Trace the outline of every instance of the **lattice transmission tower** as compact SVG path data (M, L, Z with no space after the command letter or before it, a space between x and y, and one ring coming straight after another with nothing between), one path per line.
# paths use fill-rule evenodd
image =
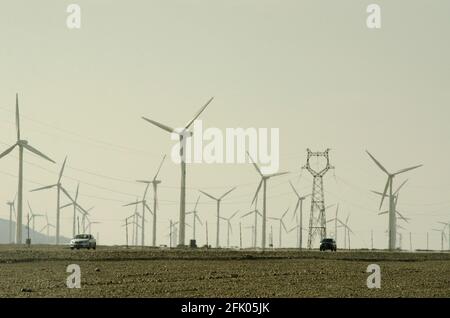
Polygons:
M308 249L311 249L315 238L319 234L321 240L326 237L326 226L325 203L324 192L323 177L330 169L334 169L334 167L330 165L329 154L329 148L323 152L313 152L309 149L307 149L307 158L306 165L301 168L303 169L307 169L313 177L313 183L311 201L311 205L308 236ZM310 163L311 158L317 158L318 161L321 156L327 161L325 167L319 171L314 170L311 166Z

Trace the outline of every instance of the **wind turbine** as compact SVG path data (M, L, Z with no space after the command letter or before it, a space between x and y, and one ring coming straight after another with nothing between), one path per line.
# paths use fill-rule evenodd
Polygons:
M78 203L79 191L79 183L78 183L74 199L70 202L60 207L60 209L64 209L64 208L72 206L73 208L73 216L72 233L73 237L75 236L76 232L76 213L78 209L83 215L85 215L87 211L86 211L83 209L81 207ZM84 219L82 222L84 228ZM82 217L85 218L85 216Z
M141 226L141 242L142 248L145 244L145 213L147 209L151 214L153 214L152 210L150 208L147 203L146 198L148 190L150 184L147 184L141 201L138 201L134 202L124 205L125 206L130 206L135 205L142 204Z
M229 248L230 236L230 231L232 234L232 230L231 219L240 211L237 211L228 218L220 217L221 219L226 221L227 223L227 248Z
M129 222L128 224L128 219L133 218L134 220L135 216L134 214L132 215L131 215L125 218L125 224L121 226L124 227L125 227L126 235L126 245L127 249L129 246L129 242L128 238L129 238L128 232L128 228Z
M261 188L262 185L263 187L263 205L262 228L262 247L263 251L265 249L266 241L266 226L267 218L266 220L267 214L267 180L273 177L279 176L289 173L287 172L282 172L270 174L263 174L258 166L247 151L247 153L251 161L258 173L261 177L261 180L258 186L254 197L252 203L253 201L254 203L258 196L258 194Z
M16 219L15 206L15 204L16 196L13 201L7 201L7 203L6 203L9 207L9 242L10 244L14 243L13 234L13 222L12 224L13 214Z
M88 233L91 234L92 234L91 228L92 224L101 224L101 222L96 221L92 221L88 220L87 229L88 229Z
M162 181L157 179L159 173L163 163L166 157L166 155L165 154L153 179L150 181L142 180L138 180L137 182L149 184L153 185L154 194L153 209L153 225L152 242L152 246L156 247L156 234L157 214L158 205L157 196L157 187Z
M15 144L10 147L0 154L0 159L8 154L17 146L19 150L19 168L18 193L16 229L16 244L22 244L22 223L23 201L23 159L24 149L25 149L53 163L56 162L35 148L30 145L27 140L22 140L20 133L20 118L19 113L18 94L16 94L16 124L17 140Z
M302 234L303 224L303 202L309 195L304 196L300 196L298 192L290 181L289 182L289 183L297 198L297 202L295 208L294 207L293 218L294 218L297 213L298 208L299 210L299 219L300 221L298 225L299 233L298 232L299 238L299 249L302 249L302 240L303 232Z
M252 239L252 247L255 248L256 248L257 242L257 232L258 220L258 216L262 217L262 215L259 211L257 207L257 199L255 202L255 209L246 213L245 214L241 216L241 219L248 216L252 214L254 214L254 225L252 226L253 230Z
M274 220L279 222L279 248L283 247L282 246L282 229L284 229L286 233L288 232L285 225L283 221L284 217L285 217L289 210L289 207L283 214L280 218L272 217L268 217L269 219Z
M448 237L449 251L450 249L450 222L437 222L444 225L444 232L445 230L445 226L448 226Z
M200 198L200 195L197 199L194 209L194 210L191 211L186 213L186 215L193 214L192 222L193 234L193 240L196 240L196 226L197 220L202 226L203 224L201 220L198 216L197 206Z
M55 184L50 185L34 189L29 192L34 192L48 189L55 188L57 189L56 212L56 244L59 244L60 236L60 212L61 206L60 208L61 194L62 186L61 181L66 163L67 159L67 157L65 158L58 176L57 183Z
M440 232L441 236L441 251L444 251L444 238L446 241L445 232L445 226L444 229L441 230L437 229L433 229L433 231L435 231Z
M388 190L389 190L389 210L388 208L389 216L389 250L395 250L396 244L396 216L394 203L393 182L394 178L398 175L411 170L421 167L423 165L418 165L403 169L393 173L388 172L368 151L366 151L369 156L382 171L388 176L386 184L383 193L379 209L381 209L383 202Z
M44 217L44 215L40 214L35 214L32 209L30 204L27 200L27 203L29 208L30 214L29 219L32 223L33 234L34 236L36 232L35 229L35 219L38 217Z
M251 234L252 232L251 237L251 246L254 247L254 243L255 241L254 237L255 231L255 226L253 225L251 226L245 226L244 229L251 229Z
M55 228L55 226L51 224L50 223L48 219L48 215L46 212L45 216L46 220L46 225L40 230L41 234L44 230L47 230L47 242L49 241L50 237L50 228Z
M346 219L345 223L338 219L338 221L344 228L344 234L345 248L348 242L348 248L350 251L350 233L354 235L353 231L352 231L348 225L348 221L349 221L350 214L349 214Z
M237 188L235 187L231 189L218 198L215 197L203 191L199 190L202 193L212 199L216 201L217 205L217 219L216 224L217 228L216 235L216 248L219 248L220 244L220 235L219 237L220 231L220 206L221 200L231 192Z
M327 223L334 221L335 225L334 233L336 245L337 245L337 238L338 234L337 227L338 222L342 223L338 218L339 204L337 204L336 212L335 213L335 217L327 221Z
M395 213L403 220L408 223L408 221L409 219L404 217L397 209L397 206L399 194L400 189L405 185L408 180L405 180L397 189L393 194L394 198L394 205ZM387 210L379 213L377 214L379 215L387 214L390 212ZM383 194L383 193L376 191L372 191L372 192L381 196L383 196ZM385 194L384 196L387 197Z
M211 97L205 105L200 108L200 109L190 121L185 125L183 129L175 129L163 124L145 117L142 117L144 120L172 134L173 133L179 135L180 145L181 177L180 200L180 213L179 220L180 226L179 245L184 247L185 243L185 215L186 209L185 205L186 189L186 164L185 155L186 139L192 136L193 132L189 131L190 127L194 122L206 108L210 104L214 97Z

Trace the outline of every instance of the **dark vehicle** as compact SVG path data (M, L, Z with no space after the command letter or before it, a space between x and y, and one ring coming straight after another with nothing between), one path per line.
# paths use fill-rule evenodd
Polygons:
M77 248L75 249L85 248L89 249L91 248L96 249L96 241L92 234L77 234L70 242L70 248L72 249Z
M325 251L327 250L336 251L337 249L335 240L330 238L326 238L322 240L320 246L320 251Z

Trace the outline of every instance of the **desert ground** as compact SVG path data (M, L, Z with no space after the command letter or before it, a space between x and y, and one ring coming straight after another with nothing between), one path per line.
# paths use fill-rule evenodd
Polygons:
M271 250L263 253L259 251L215 249L206 250L141 248L137 247L99 247L95 250L71 250L67 247L36 245L29 248L10 245L0 245L0 297L253 297L450 297L450 253L368 251L364 250L329 252L288 250ZM378 264L381 269L381 289L367 289L366 280L369 275L366 271L368 264ZM81 288L69 289L66 285L67 274L66 269L69 264L78 264L81 269Z

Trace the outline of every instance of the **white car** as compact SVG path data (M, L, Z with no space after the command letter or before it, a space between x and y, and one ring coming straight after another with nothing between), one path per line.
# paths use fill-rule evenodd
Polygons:
M73 250L75 247L76 249L85 248L89 249L91 248L95 250L96 248L96 241L92 234L77 234L70 242L70 248Z

